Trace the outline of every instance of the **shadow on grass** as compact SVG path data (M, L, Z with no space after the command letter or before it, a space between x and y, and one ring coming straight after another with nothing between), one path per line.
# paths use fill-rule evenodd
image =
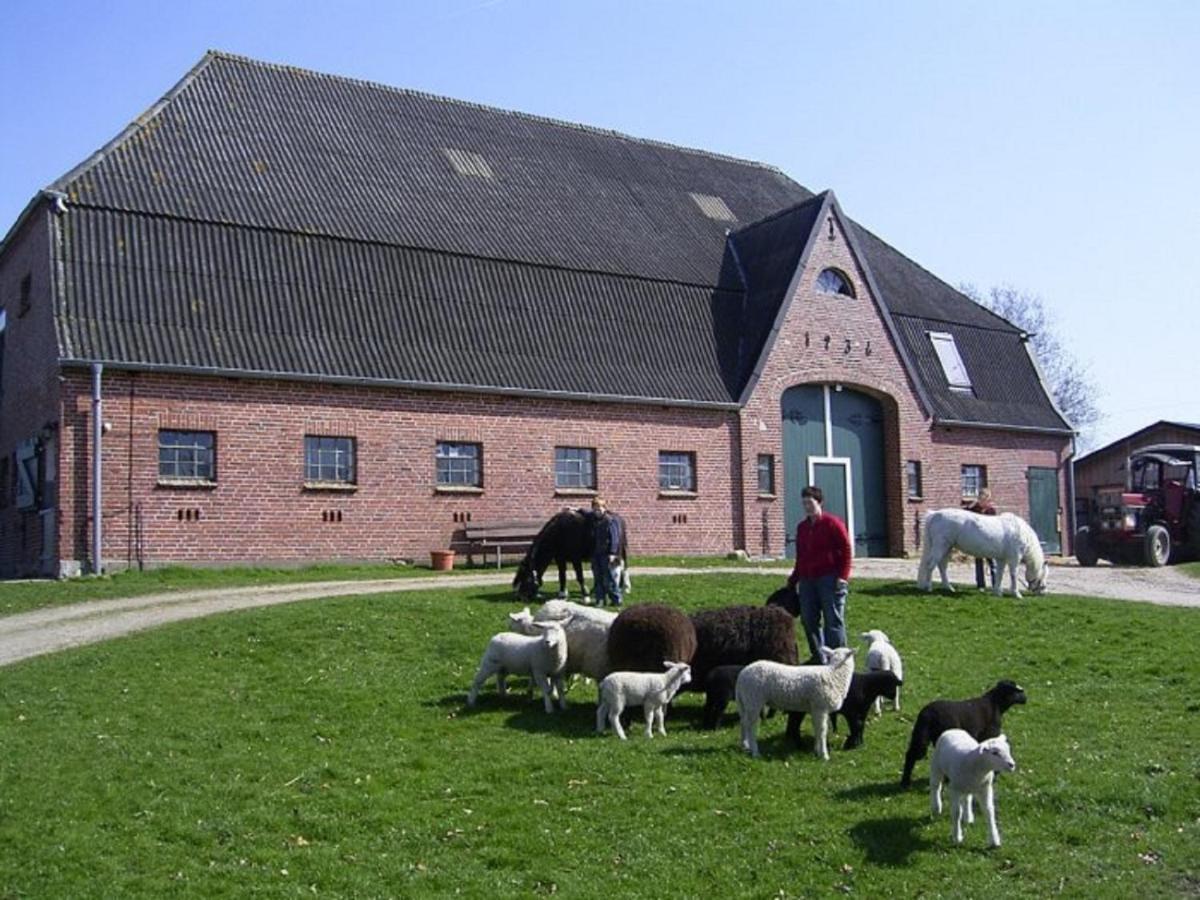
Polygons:
M516 711L504 720L505 727L536 734L551 733L569 738L578 739L595 736L595 708L587 705L571 705L564 711L557 708L550 714L546 713L539 697L535 703Z
M878 783L872 783L859 785L838 792L838 798L844 800L867 800L900 795L908 793L911 789L902 787L897 776L897 780Z
M915 575L913 579L874 582L864 587L852 585L852 595L879 597L893 597L897 595L908 595L927 596L926 592L920 591L916 584Z
M917 851L931 849L934 844L920 834L929 820L923 817L893 817L889 818L868 820L857 824L850 829L849 834L854 843L865 852L868 862L885 866L906 866L911 864L911 856Z

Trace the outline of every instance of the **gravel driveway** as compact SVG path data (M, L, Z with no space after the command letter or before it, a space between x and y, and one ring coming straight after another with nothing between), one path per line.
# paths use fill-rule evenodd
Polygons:
M446 587L461 588L509 584L512 573L495 573L386 580L325 582L268 587L230 588L160 594L51 607L0 619L0 666L64 649L98 642L172 622L236 610L328 597L411 591ZM1085 595L1175 606L1200 607L1200 582L1172 569L1123 568L1106 566L1084 569L1070 562L1052 565L1049 580L1050 593ZM915 579L916 560L868 559L855 562L855 577L908 581ZM738 567L699 569L656 567L634 569L635 584L638 577L714 572L757 573L783 581L786 576L784 569ZM973 565L951 564L950 579L955 583L973 585Z

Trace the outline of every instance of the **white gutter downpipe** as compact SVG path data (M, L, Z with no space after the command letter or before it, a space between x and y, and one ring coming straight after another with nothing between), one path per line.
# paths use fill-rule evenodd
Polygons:
M103 534L102 517L102 464L101 443L103 432L102 411L101 378L103 367L101 363L95 361L92 366L92 483L93 487L92 506L93 527L92 532L92 574L101 574L103 570L102 559Z

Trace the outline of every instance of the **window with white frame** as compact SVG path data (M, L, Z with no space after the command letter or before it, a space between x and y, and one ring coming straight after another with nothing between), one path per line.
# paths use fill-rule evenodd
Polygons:
M355 439L350 437L318 436L306 435L304 439L305 445L305 472L304 479L306 483L316 483L350 485L356 483L356 454Z
M962 465L961 469L962 499L977 499L982 489L987 486L987 474L986 467L981 465Z
M919 499L923 497L922 473L922 465L920 461L913 460L909 460L906 464L907 495L909 499Z
M477 443L455 442L438 442L436 450L436 484L440 487L482 487L482 446Z
M660 451L659 456L659 482L660 490L669 491L684 491L695 492L695 454L690 452Z
M758 494L763 495L775 495L775 479L774 456L770 454L759 454L757 458Z
M204 431L164 430L158 432L158 473L160 479L176 479L211 482L216 480L216 456L215 433Z
M950 388L954 390L969 391L973 388L968 372L957 347L954 336L950 333L930 332L928 334Z
M555 487L563 489L596 489L596 450L589 448L560 446L555 448Z

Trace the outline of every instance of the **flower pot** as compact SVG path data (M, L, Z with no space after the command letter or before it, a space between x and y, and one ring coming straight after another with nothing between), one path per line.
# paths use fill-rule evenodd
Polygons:
M438 571L447 571L453 569L455 553L453 550L435 550L431 552L431 565L433 570Z

